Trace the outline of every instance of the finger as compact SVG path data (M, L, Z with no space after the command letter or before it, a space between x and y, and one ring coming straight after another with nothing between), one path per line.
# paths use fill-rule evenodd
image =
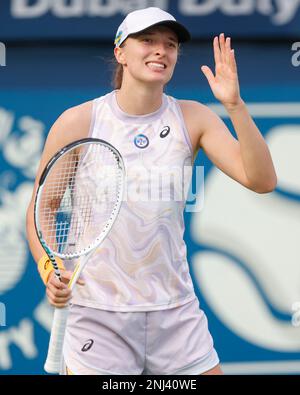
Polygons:
M225 38L224 33L221 33L219 39L220 47L221 59L224 64L226 62L225 53L226 52L225 47Z
M230 65L233 72L237 72L237 66L235 58L235 53L234 49L231 49L230 54Z
M67 304L58 304L57 303L53 304L54 307L62 309L62 308L66 308L68 306L68 302Z
M63 289L67 288L67 286L64 281L63 278L63 271L61 274L61 279L60 279L56 276L54 272L53 271L50 275L48 282L48 284L50 283L54 285L54 286L58 288Z
M211 83L212 85L215 79L214 75L211 70L208 66L203 66L202 65L201 70L207 79L209 84L210 84L211 87Z
M230 59L231 43L231 38L229 37L227 37L225 43L225 54L226 64L230 65Z
M67 296L71 295L71 290L68 288L62 289L58 288L54 285L52 283L48 283L47 285L47 289L49 289L52 293L54 295L57 297L69 297Z
M51 304L56 306L57 307L62 307L66 306L71 298L72 297L66 298L58 298L52 293L50 289L47 289L46 292L47 297L49 301Z
M72 294L61 296L58 295L50 289L47 289L46 291L47 295L51 298L51 300L57 303L65 303L69 301L72 297Z
M63 305L67 305L69 302L71 298L57 298L52 294L50 290L47 290L46 294L48 299L49 300L51 304L58 304L62 306Z
M78 279L76 283L83 286L85 285L85 281L82 279Z
M62 289L67 289L68 287L67 288L67 283L61 276L61 280L60 280L56 277L54 278L53 279L53 280L48 283L50 283L56 287L56 288L60 289L64 290Z
M63 281L65 284L69 284L70 281L73 275L74 274L70 271L64 271L63 275L62 276ZM82 279L78 279L76 283L80 285L85 285L85 281Z
M66 271L66 270L62 272L61 277L62 281L66 286L68 285L73 273L69 271Z
M221 55L220 51L219 42L218 36L216 36L213 41L214 54L215 64L220 63L221 61Z
M56 303L49 299L48 299L50 304L56 308L64 308L68 307L69 303Z

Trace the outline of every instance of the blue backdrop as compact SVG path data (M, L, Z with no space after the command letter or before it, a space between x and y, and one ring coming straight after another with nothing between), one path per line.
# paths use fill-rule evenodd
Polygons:
M126 14L138 8L144 8L152 6L159 7L171 13L180 21L188 26L194 38L207 38L222 31L238 37L295 37L299 36L300 27L298 22L300 5L298 1L252 0L139 0L46 0L7 0L0 3L0 37L4 40L29 39L38 38L45 39L50 38L63 39L67 38L88 39L106 39L113 40L114 31L112 31L111 26L118 26Z
M297 225L294 220L300 212L300 188L297 169L300 126L300 93L299 84L300 68L292 65L291 42L233 42L238 62L242 97L248 104L259 127L269 143L279 175L278 189L267 196L254 194L219 174L203 154L199 154L195 165L205 165L205 204L201 213L185 213L188 254L194 285L202 307L206 314L225 372L300 373L300 329L290 321L300 308L294 305L300 301L297 238ZM7 67L0 67L0 186L1 190L0 213L0 301L6 305L6 326L0 327L0 373L13 374L43 373L43 364L48 344L51 310L44 299L44 288L27 247L25 231L25 211L30 198L35 172L46 135L53 122L65 109L103 94L111 89L110 83L112 47L104 44L82 45L77 44L21 45L11 43L7 47ZM173 79L167 88L167 93L176 97L197 100L213 106L217 104L200 69L201 64L213 65L211 42L199 42L185 45ZM213 109L223 116L221 105ZM225 122L232 129L228 118L224 115Z

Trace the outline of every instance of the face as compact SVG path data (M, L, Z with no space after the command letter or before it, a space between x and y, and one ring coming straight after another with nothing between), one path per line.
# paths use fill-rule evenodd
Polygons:
M124 78L132 78L141 82L148 83L155 83L165 85L171 78L177 61L179 45L177 35L169 28L163 26L159 26L154 28L151 28L142 33L127 38L121 48L115 48L115 54L117 61L123 65L124 73Z

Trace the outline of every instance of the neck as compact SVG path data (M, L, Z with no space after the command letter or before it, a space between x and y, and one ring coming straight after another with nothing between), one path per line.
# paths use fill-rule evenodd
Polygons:
M145 85L134 84L134 87L131 83L130 86L123 80L122 87L117 91L116 96L118 104L122 111L130 115L144 115L155 112L160 108L162 104L162 100L163 88L161 85L155 86L153 84Z

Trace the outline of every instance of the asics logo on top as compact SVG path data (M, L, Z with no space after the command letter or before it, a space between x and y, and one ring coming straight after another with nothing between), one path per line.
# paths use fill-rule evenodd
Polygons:
M84 345L81 350L82 352L86 352L86 351L90 350L94 343L94 340L90 339L84 344Z
M167 137L170 132L170 128L169 126L165 126L161 132L160 135L161 138L163 138Z

